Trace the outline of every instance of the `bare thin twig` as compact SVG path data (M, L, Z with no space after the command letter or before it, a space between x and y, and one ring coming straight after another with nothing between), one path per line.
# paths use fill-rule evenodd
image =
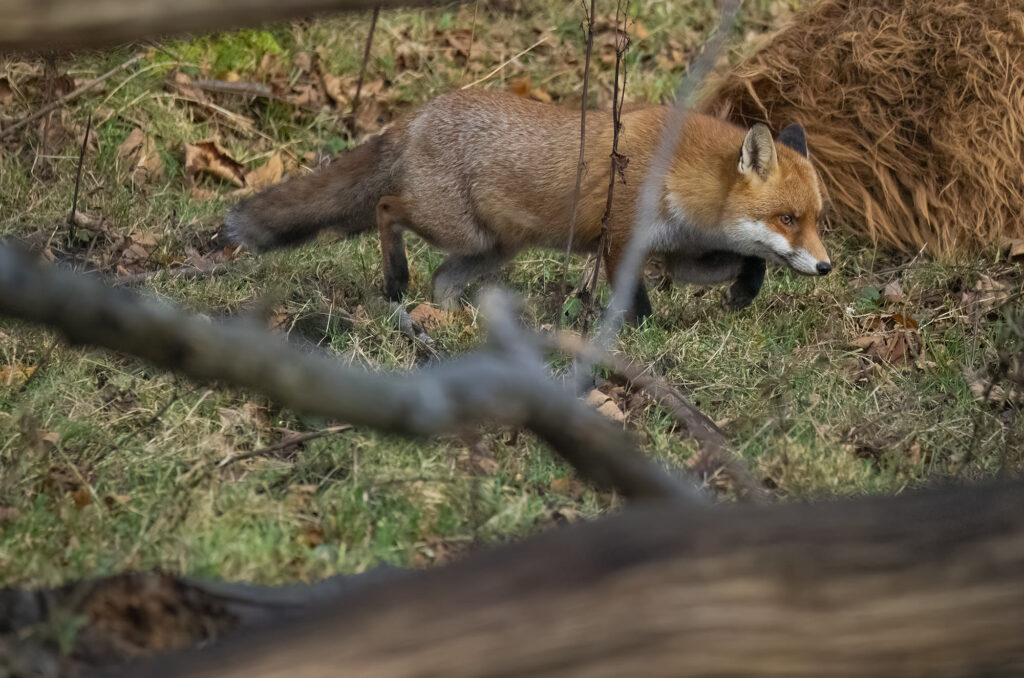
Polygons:
M695 60L677 90L675 102L666 115L656 152L641 190L634 231L615 276L617 283L595 342L599 348L606 350L617 335L634 297L641 270L648 251L652 226L658 222L661 206L661 186L679 142L693 95L713 67L734 27L741 0L723 0L722 12L713 36Z
M616 48L612 103L613 131L613 142L610 156L609 181L605 207L601 220L601 228L593 273L588 282L585 275L581 287L582 296L586 299L588 324L594 301L594 295L599 277L602 258L606 244L608 223L611 213L616 177L625 182L624 171L628 163L628 158L619 154L618 147L621 129L621 118L625 95L626 73L624 62L625 53L630 49L631 41L628 31L628 23L630 4L629 0L618 0L616 8ZM621 32L618 27L621 20Z
M82 171L92 124L92 114L90 113L87 120L87 124L81 148L74 187L73 197L71 209L68 216L67 223L72 226L75 223Z
M142 59L145 55L140 53L136 55L114 68L92 80L88 81L71 92L43 106L24 118L0 130L0 138L4 138L25 127L45 115L82 95L116 74L130 67Z
M315 431L287 436L276 443L262 448L228 456L216 465L218 469L240 461L262 456L271 455L316 439L351 430L355 427L348 425L338 425Z
M369 59L376 26L381 9L379 4L374 9L372 14L371 21L365 44L363 57L351 110L353 116L358 109L362 89Z
M693 503L705 500L689 483L665 472L638 452L629 436L572 396L564 387L548 378L542 362L524 352L533 343L519 335L501 337L516 323L498 314L504 305L490 298L492 341L489 349L413 373L372 373L346 366L325 355L300 351L275 337L238 322L213 322L186 314L166 304L65 271L40 267L12 246L0 248L0 312L61 330L70 341L123 351L199 380L219 380L262 392L283 406L389 432L422 436L462 430L469 425L496 422L529 428L555 449L585 477L630 499L664 499Z
M643 392L667 409L672 416L685 427L690 436L700 444L700 452L691 467L707 475L723 472L732 478L744 498L753 501L763 501L766 497L763 489L743 462L731 449L721 429L709 418L690 402L682 392L666 380L647 373L641 368L610 353L602 351L584 341L580 336L566 332L557 332L547 336L549 347L586 361L591 364L600 364L612 369L628 386Z
M232 81L201 79L191 80L191 85L202 90L206 91L244 96L276 99L281 98L276 95L271 87L260 83L245 81Z
M461 87L461 91L471 88L488 80L517 59L534 49L548 40L550 36L543 36L531 45L508 59L484 76L472 82Z
M227 272L228 268L225 264L217 264L208 268L189 267L173 268L166 268L134 274L118 276L111 281L119 287L129 287L141 284L163 276L177 279L190 280L219 276Z
M572 197L570 222L562 275L562 294L563 302L568 293L568 269L573 247L574 233L577 219L582 180L585 164L586 117L590 72L594 38L594 28L596 8L596 0L590 0L590 6L588 10L584 0L580 0L585 14L586 48L582 91L580 121L580 147L578 159L575 185ZM556 319L556 326L561 328L562 318L562 311L559 307Z
M462 73L459 79L460 83L464 82L467 73L471 63L473 47L475 41L477 18L480 0L475 0L472 20L471 24L469 45L467 51L465 63Z

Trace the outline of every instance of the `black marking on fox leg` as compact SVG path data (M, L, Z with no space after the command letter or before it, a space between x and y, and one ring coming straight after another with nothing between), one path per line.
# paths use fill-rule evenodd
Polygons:
M409 270L404 247L400 240L392 246L387 254L387 259L385 283L385 296L390 301L400 301L407 289L409 280Z
M646 318L652 315L653 311L647 291L643 282L639 280L636 285L632 306L627 316L632 323L638 325Z
M727 292L723 301L726 309L732 311L738 311L750 305L757 296L763 284L766 270L766 263L764 259L758 257L744 256L742 262L739 275Z

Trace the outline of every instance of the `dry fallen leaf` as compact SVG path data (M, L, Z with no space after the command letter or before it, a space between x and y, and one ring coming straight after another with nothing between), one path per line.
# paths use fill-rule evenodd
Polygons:
M977 402L990 405L1017 404L1024 404L1024 387L1007 380L1005 386L993 383L990 377L986 375L984 370L972 371L964 368L964 377L967 382L970 392Z
M885 285L881 292L881 297L886 301L890 303L899 303L904 301L905 299L900 283L894 280Z
M8 78L0 78L0 106L4 106L10 103L13 99L13 90Z
M530 95L532 99L545 103L550 103L553 101L553 97L546 91L540 88L535 88L531 91Z
M418 304L409 314L413 324L418 326L426 331L430 331L441 328L450 324L454 317L454 313L433 307L426 304Z
M997 280L986 274L982 274L972 289L961 293L960 301L966 313L973 323L978 323L991 311L998 307L1002 302L1010 296L1007 283Z
M17 518L21 513L19 509L12 507L0 507L0 524Z
M308 524L303 527L299 537L299 541L308 548L313 549L318 547L324 543L324 533L323 528L319 525Z
M347 105L348 100L345 83L343 78L329 73L324 72L320 75L323 85L323 87L327 95L336 106L341 107Z
M119 159L127 158L139 150L145 141L145 134L141 128L136 127L132 130L124 141L117 147L116 154Z
M125 244L120 257L119 266L129 273L145 270L151 261L154 251L163 236L149 231L136 231L125 239Z
M1015 262L1024 262L1024 239L1016 239L1010 241L1008 249L1009 250L1008 255L1010 261Z
M355 130L360 134L373 134L380 131L390 121L390 115L384 103L376 97L361 97L359 107L354 117Z
M509 82L508 91L518 96L525 98L530 98L532 90L531 85L531 77L529 73L525 75L514 79Z
M398 46L395 52L395 58L396 70L400 71L409 70L417 71L420 67L423 53L427 50L423 45L406 41Z
M186 74L177 70L171 73L166 83L167 89L178 96L199 104L207 104L211 102L203 91L192 84L192 79Z
M244 432L253 429L269 429L270 422L269 415L266 408L251 402L247 402L240 408L219 408L219 412L222 432L229 434L236 432Z
M143 185L149 180L161 178L165 172L164 164L157 150L155 141L146 135L140 128L135 128L119 146L116 152L118 159L132 161L132 182L137 185Z
M109 509L115 508L129 504L132 498L131 495L108 495L103 498L104 505Z
M276 153L267 160L268 161L245 176L245 181L248 186L255 189L261 189L277 183L282 179L284 168L283 162L280 153Z
M71 494L74 501L76 508L80 510L91 504L93 499L91 490L87 486L82 485Z
M625 421L625 415L616 403L615 400L608 395L594 388L588 395L586 399L586 403L597 410L601 414L610 420L617 423L621 423Z
M303 71L311 71L313 66L313 57L309 52L299 51L292 56L292 66Z
M470 55L474 39L473 31L469 29L452 29L444 33L444 39L449 48L445 50L446 57L451 61L457 61L456 57L460 57L464 59Z
M20 363L16 363L12 365L6 365L0 366L0 385L12 386L13 385L19 385L26 382L36 370L36 366L27 366Z
M549 487L552 492L570 497L578 500L585 490L585 486L577 479L573 477L561 477L555 479L550 482Z
M232 158L224 148L215 140L210 139L191 144L185 143L185 170L187 175L194 180L199 173L206 173L229 182L239 187L245 187L245 170L243 165Z
M850 345L861 350L864 356L875 362L900 367L915 366L922 369L928 365L924 358L924 340L916 320L912 317L901 314L886 314L867 318L863 321L864 333L850 341Z
M687 63L687 58L686 51L681 43L674 38L669 40L666 46L661 53L657 55L656 60L658 67L664 70L671 70L685 66Z

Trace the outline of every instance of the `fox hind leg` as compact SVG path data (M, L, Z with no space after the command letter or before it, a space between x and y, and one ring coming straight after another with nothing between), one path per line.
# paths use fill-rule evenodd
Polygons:
M475 280L494 272L509 259L509 255L496 248L495 249L471 255L451 255L436 270L433 277L433 299L441 308L451 311L460 308L462 295L466 287Z
M403 222L407 216L400 199L394 196L384 196L378 202L376 209L377 221L382 253L382 265L384 276L384 294L389 301L399 301L407 290L409 279L409 270L403 240Z

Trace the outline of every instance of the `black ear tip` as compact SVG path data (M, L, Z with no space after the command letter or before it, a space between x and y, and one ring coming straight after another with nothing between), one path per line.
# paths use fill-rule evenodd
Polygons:
M807 158L808 153L805 130L799 123L791 123L784 128L777 137L776 141L798 152Z

